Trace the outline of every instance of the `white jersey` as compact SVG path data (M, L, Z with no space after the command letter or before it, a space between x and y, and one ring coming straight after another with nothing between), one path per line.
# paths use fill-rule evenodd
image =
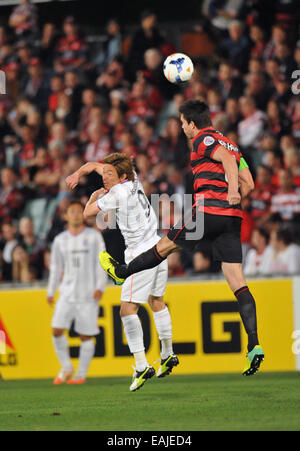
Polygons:
M78 235L72 235L68 230L61 233L56 236L51 250L51 255L50 272L48 286L48 296L52 298L59 287L60 295L59 300L76 303L89 302L94 301L93 295L96 290L100 290L104 293L107 280L106 273L99 267L98 256L99 252L105 250L105 244L101 233L89 227L85 227Z
M157 217L144 192L142 185L136 176L134 182L130 181L125 181L113 186L108 192L97 200L97 204L100 211L105 214L111 211L115 213L117 223L124 238L127 249L135 249L142 244L149 243L149 247L153 246L158 242L160 238L157 233L158 226Z

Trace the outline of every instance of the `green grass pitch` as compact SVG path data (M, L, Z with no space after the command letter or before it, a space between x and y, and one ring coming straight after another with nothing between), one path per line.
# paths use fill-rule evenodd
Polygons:
M221 430L300 430L300 374L295 372L288 373L260 373L250 378L235 374L177 376L173 375L163 379L151 379L138 392L129 393L130 378L107 378L89 379L85 386L53 386L50 380L0 381L0 430L52 431L56 430L77 431L81 430L106 431L166 431Z

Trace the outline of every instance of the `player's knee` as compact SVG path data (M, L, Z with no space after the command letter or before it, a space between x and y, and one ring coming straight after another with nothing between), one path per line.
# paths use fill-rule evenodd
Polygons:
M166 306L162 297L158 297L150 295L148 302L150 307L153 312L157 312L163 310Z
M138 306L139 305L128 302L121 301L120 313L120 317L137 314L138 310Z

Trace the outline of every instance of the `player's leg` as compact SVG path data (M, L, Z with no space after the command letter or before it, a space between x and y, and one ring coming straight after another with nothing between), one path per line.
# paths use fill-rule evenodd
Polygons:
M123 264L121 265L113 259L111 257L107 252L101 252L99 258L100 258L100 262L104 270L115 280L117 284L122 284L124 280L133 274L158 266L162 261L166 259L169 254L179 249L177 245L166 236L164 236L155 246L142 253L127 264Z
M171 317L167 305L164 303L163 296L158 296L150 295L150 296L148 301L153 313L153 316L156 328L161 344L161 364L159 370L158 368L157 377L163 377L170 374L173 368L179 364L179 360L174 354L173 350L172 337L172 330Z
M137 314L138 312L139 305L135 303L131 302L121 301L120 315L126 337L131 354L133 354L135 361L135 367L138 372L144 371L149 364L148 364L145 353L144 341L143 332L142 326L139 318Z
M79 335L81 342L79 353L79 363L78 368L74 377L68 381L68 384L82 384L86 382L86 377L90 364L95 353L95 347L94 336L99 334L98 319L99 305L93 298L89 301L83 302L75 305L75 318L74 329Z
M225 277L231 289L237 298L238 306L241 318L248 337L248 345L247 364L243 374L246 375L251 375L256 373L264 356L263 351L258 342L257 328L256 307L255 301L247 285L242 268L241 224L242 222L241 218L228 216L214 219L217 225L215 228L213 221L210 225L210 229L217 235L213 242L213 255L215 260L222 262L222 269Z
M66 335L65 334L65 330L69 329L73 318L73 306L68 303L58 300L56 304L54 314L52 320L52 339L56 355L61 365L61 369L58 374L54 381L54 385L59 385L65 382L71 378L74 371L71 361L69 353L69 347Z
M68 381L67 384L84 384L86 381L86 377L90 364L95 353L95 344L92 336L84 335L80 334L80 338L81 342L79 353L79 364L78 369L75 376Z
M257 329L256 303L247 285L243 272L241 263L232 263L222 262L222 269L225 277L229 285L237 299L240 315L248 337L248 345L247 364L243 372L244 375L250 375L255 374L264 358L264 353L259 344Z

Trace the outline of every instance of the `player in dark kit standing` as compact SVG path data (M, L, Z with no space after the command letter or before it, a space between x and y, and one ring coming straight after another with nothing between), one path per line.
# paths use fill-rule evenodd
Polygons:
M213 128L208 107L205 103L197 100L191 100L184 103L180 108L182 127L187 137L193 141L193 146L191 154L191 164L194 176L194 203L190 212L177 224L152 248L137 257L127 265L120 265L106 252L100 253L100 262L103 268L117 284L122 284L126 278L133 274L156 266L171 253L178 250L182 247L195 247L201 238L208 238L212 241L214 260L221 261L224 275L238 302L239 310L248 338L248 346L247 363L242 373L247 376L257 373L265 354L259 344L257 332L256 307L254 299L247 286L242 269L241 226L242 219L241 196L245 197L252 190L254 186L250 171L236 144Z

